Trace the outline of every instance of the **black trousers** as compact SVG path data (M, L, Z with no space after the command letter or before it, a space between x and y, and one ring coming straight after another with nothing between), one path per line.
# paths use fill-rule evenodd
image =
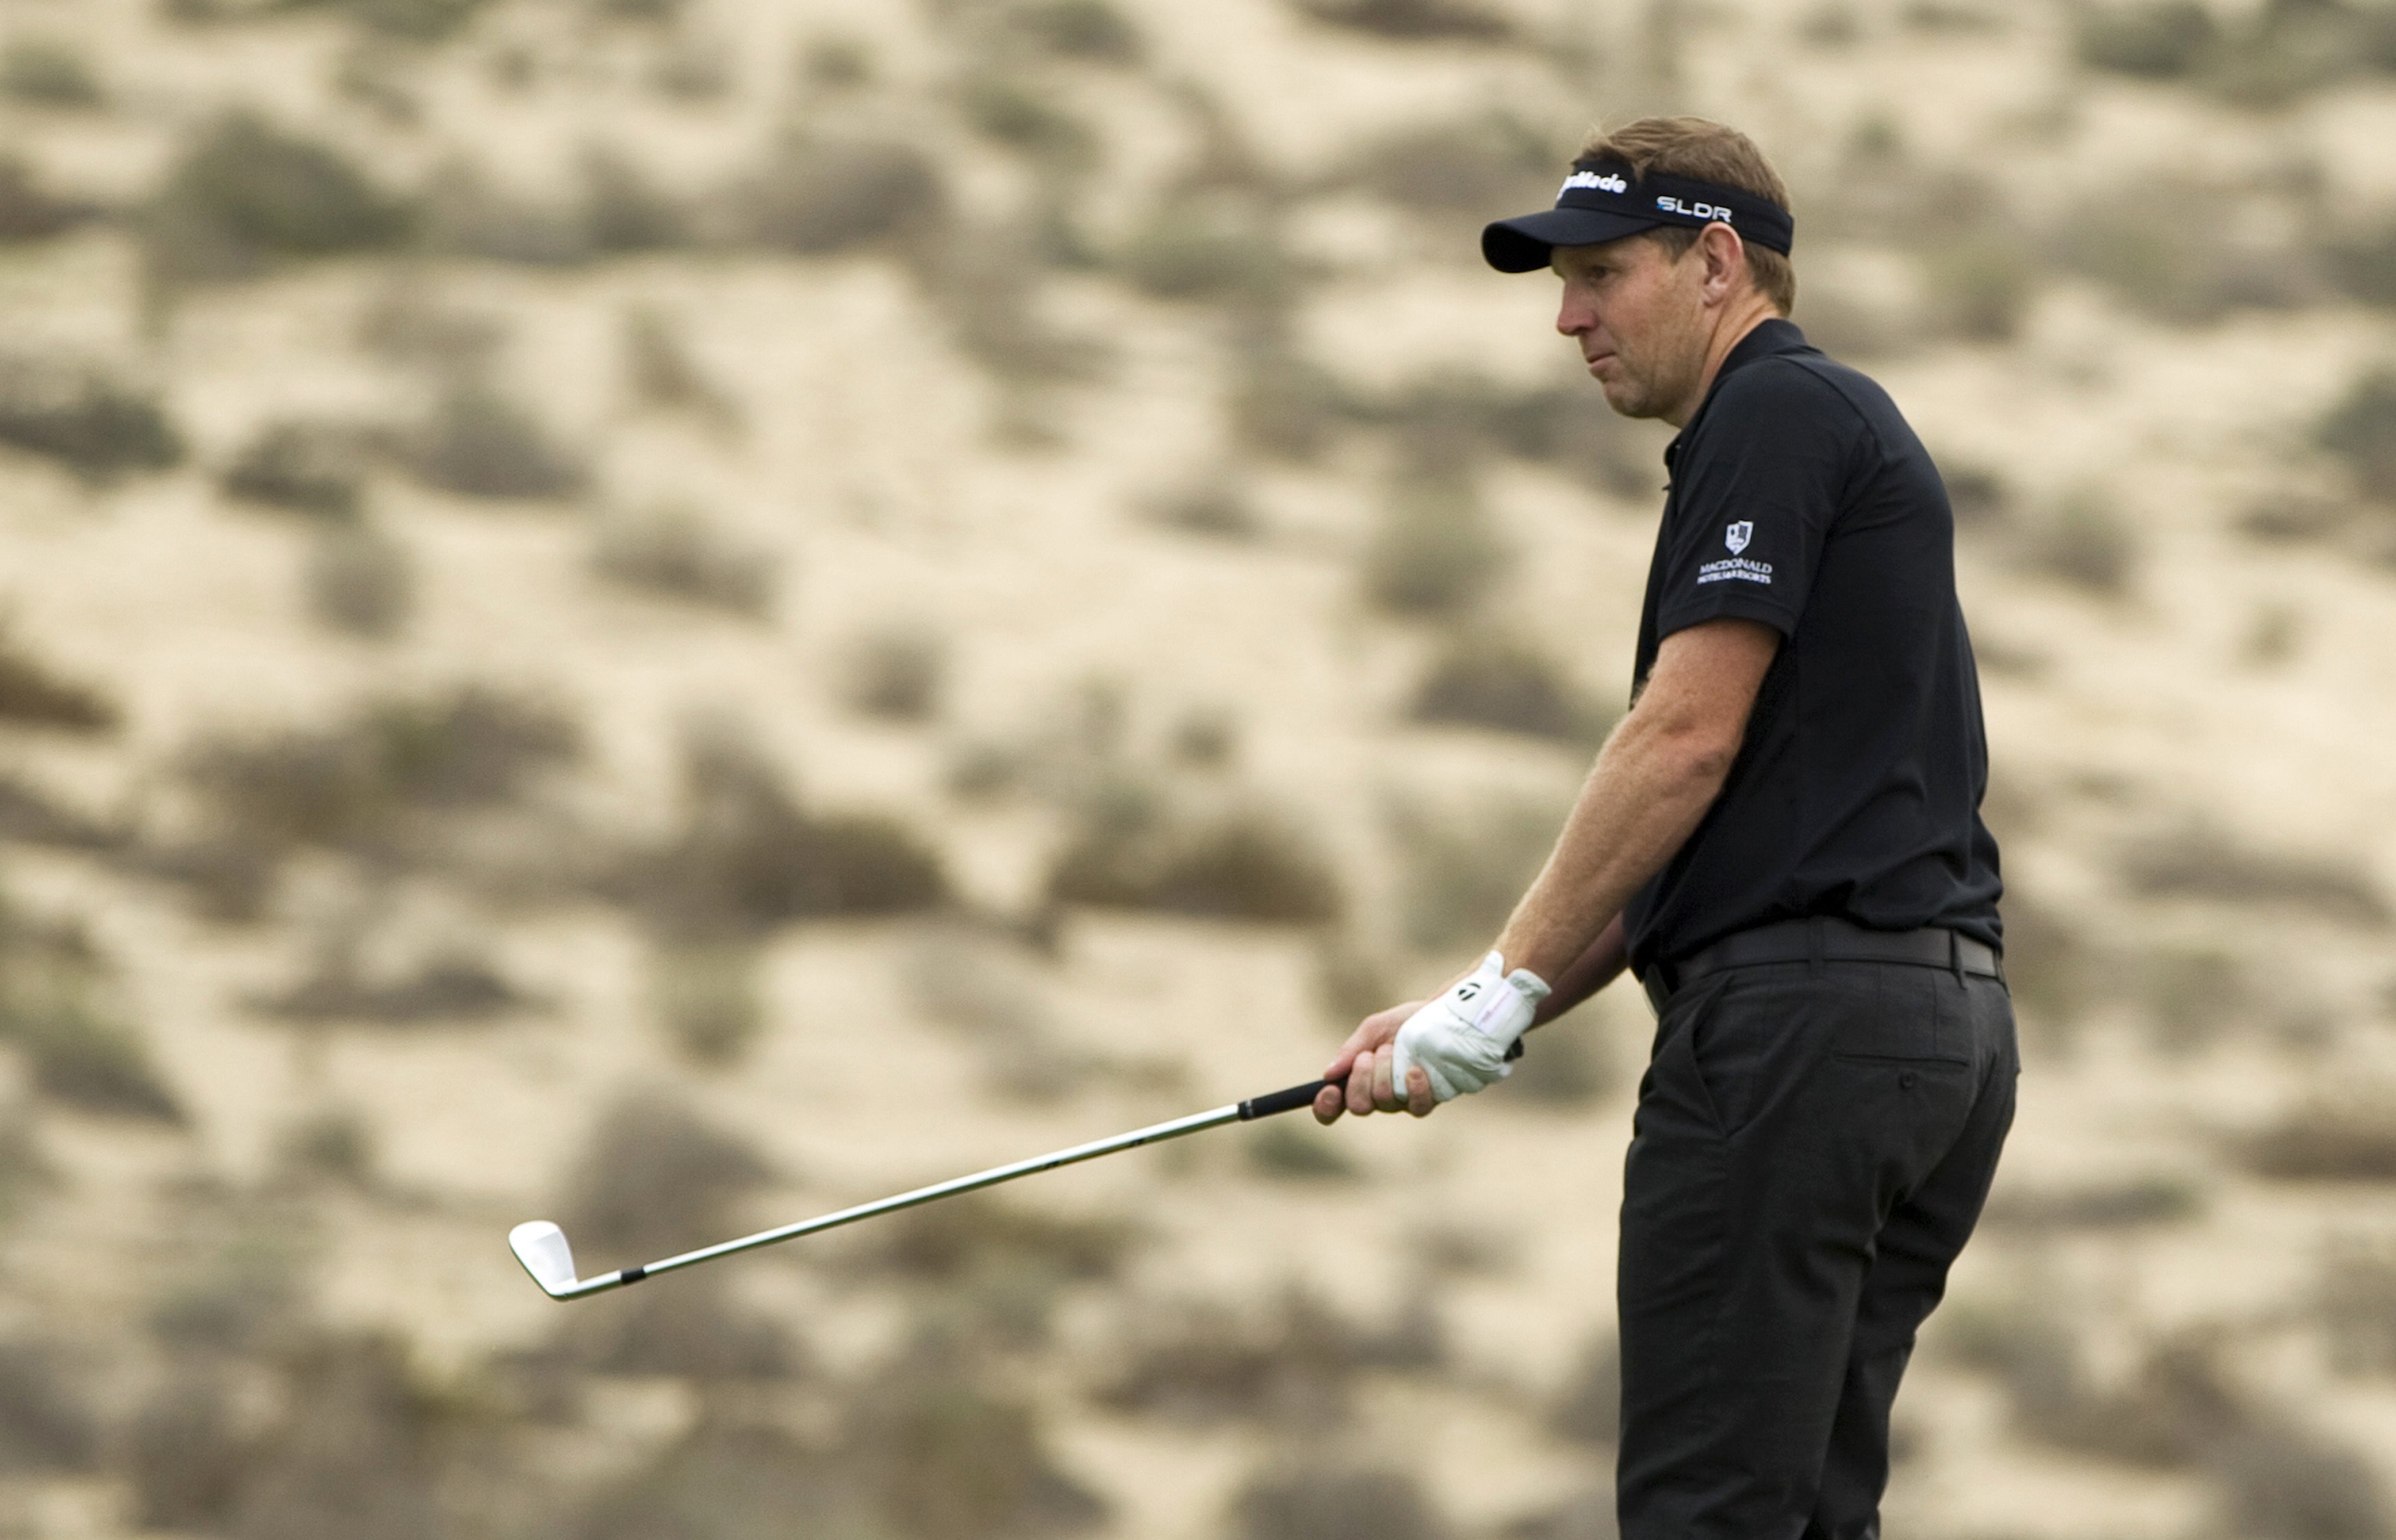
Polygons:
M1692 981L1667 999L1640 1095L1626 1169L1617 1282L1623 1385L1617 1501L1622 1540L1876 1540L1887 1472L1889 1412L1920 1324L1942 1296L1949 1268L1975 1228L2013 1115L2018 1060L2010 999L2000 979L1892 962L1798 962L1726 969Z

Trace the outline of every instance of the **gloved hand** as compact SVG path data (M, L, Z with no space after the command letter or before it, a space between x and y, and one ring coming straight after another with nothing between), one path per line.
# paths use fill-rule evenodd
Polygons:
M1484 1088L1512 1072L1507 1056L1532 1021L1537 1005L1551 994L1551 986L1525 969L1505 972L1501 955L1493 949L1475 972L1416 1012L1400 1029L1394 1041L1393 1078L1403 1095L1411 1066L1418 1064L1426 1070L1435 1099L1441 1103Z

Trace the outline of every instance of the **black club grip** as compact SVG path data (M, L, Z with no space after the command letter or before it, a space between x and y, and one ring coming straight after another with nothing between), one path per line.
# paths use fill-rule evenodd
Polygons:
M1239 1109L1240 1121L1252 1121L1311 1106L1318 1094L1327 1086L1344 1084L1344 1080L1339 1082L1319 1080L1240 1102Z

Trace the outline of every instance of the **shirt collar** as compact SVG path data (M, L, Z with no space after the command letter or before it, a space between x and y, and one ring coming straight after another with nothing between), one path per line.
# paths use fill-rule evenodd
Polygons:
M1785 318L1772 317L1755 325L1726 354L1697 414L1665 449L1665 462L1669 474L1681 445L1699 421L1725 378L1737 369L1767 357L1805 349L1810 346L1799 326Z

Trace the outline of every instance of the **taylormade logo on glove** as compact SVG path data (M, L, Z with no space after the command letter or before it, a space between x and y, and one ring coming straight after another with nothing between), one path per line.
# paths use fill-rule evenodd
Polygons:
M1548 984L1526 969L1505 972L1502 956L1493 949L1473 973L1407 1018L1395 1038L1392 1068L1399 1095L1404 1096L1412 1066L1425 1069L1436 1100L1444 1103L1458 1095L1484 1088L1512 1072L1506 1056L1532 1022L1537 1006L1552 991Z

